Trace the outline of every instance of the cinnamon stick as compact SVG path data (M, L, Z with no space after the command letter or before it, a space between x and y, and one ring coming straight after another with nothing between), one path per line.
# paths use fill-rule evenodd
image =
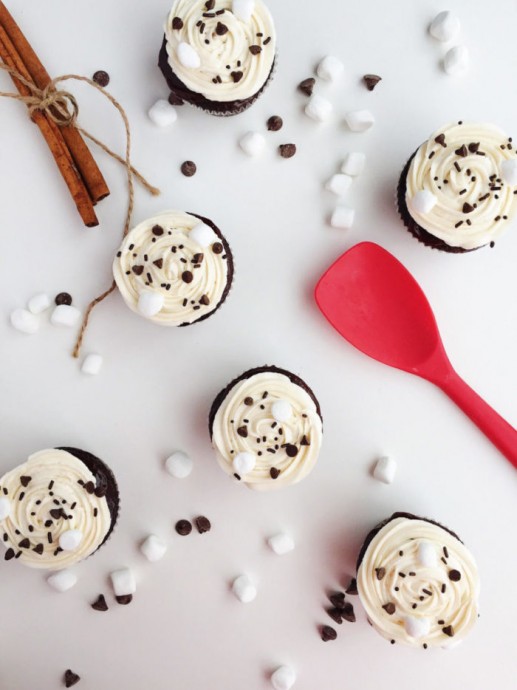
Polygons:
M93 156L78 130L72 126L61 126L63 136L74 162L82 177L94 204L109 195L110 191L104 178ZM17 52L21 57L31 79L42 90L51 82L51 78L23 33L3 2L0 0L0 22Z
M80 175L75 166L70 153L63 137L61 129L49 118L43 112L35 110L31 117L33 121L40 129L47 143L64 180L68 187L83 221L87 227L92 227L99 224L87 189ZM0 21L0 57L7 66L15 70L25 79L30 81L31 77ZM12 77L13 82L21 95L26 97L31 95L29 88L20 82L16 78Z

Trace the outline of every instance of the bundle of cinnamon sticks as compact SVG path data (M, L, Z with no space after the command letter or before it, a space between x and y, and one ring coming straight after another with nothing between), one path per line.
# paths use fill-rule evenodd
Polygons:
M34 110L31 115L31 120L38 126L46 141L61 174L71 194L81 218L88 228L99 224L93 207L97 202L109 195L109 189L90 151L79 132L74 125L59 124L43 110ZM0 0L0 60L26 80L40 89L45 89L52 80L26 38L2 1ZM33 95L29 87L11 75L13 82L21 96L26 97Z

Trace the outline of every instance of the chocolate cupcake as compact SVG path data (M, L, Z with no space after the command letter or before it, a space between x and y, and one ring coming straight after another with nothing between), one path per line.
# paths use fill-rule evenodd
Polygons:
M168 211L140 223L125 237L113 263L114 277L122 297L130 309L160 325L169 326L187 326L202 321L212 315L226 299L230 289L234 272L233 259L228 243L218 228L209 220L197 215L180 211Z
M357 589L371 625L386 639L414 647L450 647L463 640L475 625L478 615L479 578L476 564L470 553L456 534L434 521L398 512L372 530L366 539L359 556L357 566Z
M274 489L299 482L311 472L317 462L322 440L322 418L319 404L313 392L302 379L288 371L274 366L263 366L246 371L219 393L212 405L209 416L209 433L220 465L227 474L255 489L267 490Z
M225 116L238 114L250 107L263 91L274 70L276 45L276 38L274 24L269 11L262 0L175 0L165 25L165 34L159 57L159 66L171 91L171 103L187 102L215 115Z
M399 212L406 227L419 241L430 247L453 253L467 252L495 242L515 216L517 209L517 157L511 139L493 125L464 123L460 122L440 129L421 145L406 164L400 178L397 195Z
M26 462L3 476L0 480L0 532L5 550L4 560L18 559L29 567L53 570L67 568L88 557L105 543L114 528L119 513L119 495L116 481L110 469L98 458L82 450L71 448L59 448L40 451L30 456Z

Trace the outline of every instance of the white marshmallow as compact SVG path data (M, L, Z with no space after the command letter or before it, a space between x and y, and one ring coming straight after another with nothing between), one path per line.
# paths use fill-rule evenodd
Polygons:
M250 131L240 138L239 143L240 148L249 156L256 156L260 154L263 150L265 146L266 141L263 135L257 132L252 132Z
M237 454L233 460L233 468L235 473L242 477L247 474L253 470L256 464L256 459L254 454L245 451Z
M68 570L62 570L47 577L47 583L55 590L61 593L65 592L72 588L77 583L78 579L76 575L72 572Z
M82 373L93 376L98 374L102 368L103 360L102 356L98 354L94 353L89 353L84 359L81 368Z
M5 519L8 518L11 512L11 503L9 499L5 497L1 497L0 500L0 521Z
M152 290L144 290L140 293L137 307L140 314L148 318L154 316L160 312L164 304L164 295L160 292Z
M55 307L51 315L50 320L53 325L58 325L68 327L72 327L78 324L81 317L81 312L75 306L62 304Z
M305 108L306 115L317 122L323 122L329 119L333 110L332 104L326 99L317 94L313 94L310 99Z
M335 228L348 229L352 227L354 221L355 215L355 210L343 205L338 205L335 209L331 217L331 226Z
M281 399L274 402L271 408L271 412L274 418L278 422L285 422L289 420L292 416L293 412L291 404L286 400Z
M198 69L201 65L201 60L199 55L195 49L187 42L181 42L177 48L177 55L178 59L183 66L187 68L194 69Z
M193 469L193 461L188 455L181 451L177 451L167 458L165 465L169 474L176 478L181 479L188 477L191 473Z
M236 597L243 603L249 603L255 599L257 594L257 588L248 575L244 574L235 579L232 585L232 590Z
M136 591L136 582L134 574L128 567L111 572L110 577L115 595L116 597L134 594Z
M275 690L290 690L296 682L296 674L293 668L289 666L283 665L276 669L271 676L271 683L274 689Z
M41 313L49 308L51 304L51 300L48 294L44 293L38 293L31 298L28 302L28 309L31 313L36 315Z
M430 629L430 621L426 618L418 618L410 616L406 616L404 623L406 633L411 637L416 638L420 638L428 634Z
M204 248L205 248L212 244L220 239L210 226L205 223L201 222L196 225L192 229L189 234L189 238Z
M429 33L438 40L444 42L448 42L454 40L460 31L460 22L457 16L449 11L442 11L434 18L429 27Z
M295 546L294 541L291 536L286 533L278 533L268 539L268 544L274 553L278 555L284 555L294 550Z
M354 177L360 175L363 171L366 161L366 157L364 153L360 152L350 152L347 156L341 168L341 171L346 174Z
M172 106L166 99L158 99L151 107L148 111L148 116L153 123L159 127L167 127L174 123L177 119L177 112L174 106Z
M83 539L83 533L79 530L74 529L72 530L68 530L62 533L59 538L59 547L65 551L73 551L79 546Z
M253 14L255 4L254 0L233 0L232 7L232 13L239 19L245 22L249 22Z
M27 310L23 309L15 309L10 316L11 325L18 331L28 334L35 334L39 328L39 321L34 314Z
M517 185L517 160L513 159L503 161L501 165L501 174L503 178L507 184L512 185Z
M336 57L330 55L323 58L318 65L316 72L319 77L327 81L334 82L340 77L344 70L344 64Z
M167 551L167 546L164 541L155 535L151 534L143 542L140 547L142 554L151 562L155 562L161 560Z
M372 113L368 110L357 110L353 111L350 111L345 115L345 119L349 128L351 131L360 133L368 130L375 124L375 119Z
M334 174L326 183L325 188L333 193L338 196L343 196L352 184L353 178L346 174Z
M432 210L437 202L437 198L433 193L426 189L424 189L416 192L416 193L409 201L410 208L415 212L422 214L427 214Z
M418 561L422 566L432 568L437 564L438 558L437 554L436 549L433 544L427 541L422 541L418 543L417 557Z
M397 466L395 460L390 457L386 456L378 459L373 472L373 477L379 481L387 484L391 484L395 477Z
M463 45L459 45L448 50L443 59L443 69L448 75L455 76L460 76L466 73L469 65L469 53L467 48Z

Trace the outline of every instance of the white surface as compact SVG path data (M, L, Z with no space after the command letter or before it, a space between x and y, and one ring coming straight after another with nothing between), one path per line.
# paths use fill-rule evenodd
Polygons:
M113 195L99 205L100 229L83 228L39 133L16 102L0 102L0 138L2 251L0 277L0 385L1 473L40 448L70 444L90 450L109 462L118 477L122 498L120 522L108 545L77 568L79 584L63 596L50 591L43 574L0 559L0 609L2 617L0 680L1 690L55 690L66 667L81 674L80 690L171 690L267 690L272 672L283 663L297 668L297 690L429 690L457 688L515 690L517 473L442 393L427 383L369 360L342 341L320 316L311 297L318 276L343 250L364 239L380 242L406 264L429 295L453 363L468 382L516 426L517 226L494 247L460 257L427 250L403 230L394 208L394 190L401 166L425 137L442 124L463 118L497 123L516 137L515 34L517 7L514 0L450 2L448 8L458 13L473 62L465 79L447 77L439 68L444 48L426 33L430 20L445 7L427 0L357 3L320 0L317 11L303 12L296 0L270 0L278 28L280 57L275 80L253 108L237 118L215 119L183 105L172 131L157 130L146 116L149 106L168 92L156 64L168 1L12 0L8 3L51 73L109 71L111 91L126 107L133 126L134 162L164 193L156 199L137 188L134 222L174 206L212 217L229 238L236 260L236 282L226 305L212 319L187 329L163 329L131 312L116 294L94 311L84 350L101 352L109 363L98 377L83 377L79 362L69 357L75 331L50 327L44 314L39 335L29 338L9 327L9 313L39 291L69 291L82 312L90 298L109 286L112 258L119 245L126 204L124 171L99 154ZM481 618L472 636L455 650L426 652L389 645L367 625L356 597L357 623L338 626L338 640L323 644L315 626L325 622L325 590L347 583L363 536L379 520L399 508L434 517L457 531L477 557L482 577ZM253 492L227 478L214 459L207 436L207 410L220 388L245 368L266 362L285 366L302 375L319 395L325 421L323 453L314 474L297 487L267 494ZM322 187L349 151L364 150L369 164L354 186L355 226L345 234L326 225L334 202ZM346 78L337 86L318 83L315 89L334 103L332 120L319 126L302 114L307 100L295 87L330 52L346 62ZM124 139L117 114L84 86L72 87L80 100L82 124L121 153ZM108 579L110 571L129 564L138 576L139 587L130 606L115 606ZM195 461L196 472L180 483L169 479L162 466L172 447L184 449ZM387 488L370 477L371 464L384 452L398 458L398 482ZM260 597L243 607L229 590L233 578L248 571L260 582ZM149 532L164 535L170 548L160 564L147 564L137 549ZM377 126L365 135L351 134L343 123L345 111L371 108ZM262 129L269 145L259 159L248 159L237 146L240 135ZM205 535L176 536L173 526L177 519L209 516L213 529ZM282 529L292 533L298 548L285 559L271 554L266 538ZM277 157L276 146L284 140L297 143L298 153L290 162ZM104 591L111 609L100 617L88 604ZM373 93L366 90L360 78L371 71L384 77ZM267 133L266 120L276 113L286 122L280 133ZM199 166L194 178L182 177L179 167L188 158ZM9 88L9 80L0 74L1 89Z

